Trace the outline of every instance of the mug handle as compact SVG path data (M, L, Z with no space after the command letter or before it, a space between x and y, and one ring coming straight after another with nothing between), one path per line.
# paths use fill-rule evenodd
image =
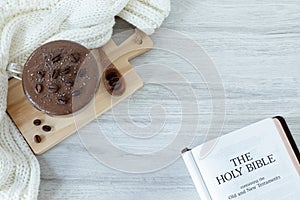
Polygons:
M22 80L22 78L23 66L19 64L15 63L9 63L6 68L6 70L9 76L17 79Z

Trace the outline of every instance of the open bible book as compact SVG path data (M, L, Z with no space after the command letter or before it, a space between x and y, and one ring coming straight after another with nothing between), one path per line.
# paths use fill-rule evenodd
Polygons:
M192 149L183 149L182 154L183 158L201 199L202 200L224 200L228 199L247 200L267 199L274 200L295 200L300 199L300 154L285 121L281 116L267 119L261 121L244 128L225 135L203 144Z

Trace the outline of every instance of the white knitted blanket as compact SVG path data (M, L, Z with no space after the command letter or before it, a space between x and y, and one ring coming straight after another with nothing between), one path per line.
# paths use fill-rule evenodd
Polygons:
M5 70L9 63L16 63L23 64L34 49L46 42L60 39L71 40L80 43L89 48L94 48L102 45L110 39L115 21L114 18L117 15L131 23L149 34L153 32L155 28L159 27L169 12L170 8L170 0L0 0L0 106L0 199L5 200L26 199L30 200L37 199L40 179L40 173L38 161L33 154L11 120L6 113L6 101L8 82L8 76Z

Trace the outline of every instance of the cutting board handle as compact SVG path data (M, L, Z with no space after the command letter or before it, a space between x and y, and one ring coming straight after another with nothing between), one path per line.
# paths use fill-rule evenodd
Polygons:
M119 53L123 55L128 59L126 60L131 60L131 59L140 55L144 53L150 49L153 48L153 42L150 37L143 32L138 29L135 29L135 33L132 35L121 44L119 45L118 52Z
M113 62L120 59L131 60L131 59L140 55L144 53L153 47L153 42L150 37L143 32L138 29L135 29L135 32L118 46L112 39L108 41L109 42L102 47L95 49L91 50L93 54L97 57L97 55L102 54L99 52L105 52L108 58L111 62Z

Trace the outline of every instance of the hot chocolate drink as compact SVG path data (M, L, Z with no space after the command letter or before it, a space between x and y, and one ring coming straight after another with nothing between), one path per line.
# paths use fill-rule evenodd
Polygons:
M29 58L24 66L22 79L23 83L23 88L26 96L33 105L36 108L50 115L67 115L79 111L91 101L99 86L101 74L95 58L88 49L81 45L73 42L62 40L48 43L35 50Z

